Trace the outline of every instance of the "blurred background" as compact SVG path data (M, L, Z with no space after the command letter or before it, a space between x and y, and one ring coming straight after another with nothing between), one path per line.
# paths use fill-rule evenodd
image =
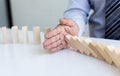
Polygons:
M4 26L11 27L14 25L16 25L20 28L19 29L23 28L21 27L27 25L30 31L31 30L33 26L40 26L41 30L44 31L44 28L47 27L53 28L58 24L59 20L59 19L63 17L63 14L66 8L67 8L68 0L0 0L0 26ZM89 36L88 28L87 27L85 34L85 36Z

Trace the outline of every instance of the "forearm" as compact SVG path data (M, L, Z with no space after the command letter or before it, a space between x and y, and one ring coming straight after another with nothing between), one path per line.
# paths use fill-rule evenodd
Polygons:
M64 13L64 18L67 18L72 20L75 21L79 28L79 32L78 36L81 36L85 30L86 24L88 20L87 21L88 14L90 10L90 6L89 5L88 0L70 0L69 3L68 8Z

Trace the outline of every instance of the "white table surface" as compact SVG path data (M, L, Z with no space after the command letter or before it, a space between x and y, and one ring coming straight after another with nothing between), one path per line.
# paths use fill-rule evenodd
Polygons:
M0 76L120 76L120 71L115 67L108 64L104 62L91 57L86 56L72 51L68 49L62 50L58 52L52 54L45 52L45 51L42 47L42 45L36 45L32 44L32 34L33 33L29 32L30 43L28 45L22 44L21 37L20 35L21 42L20 44L16 44L14 45L10 43L11 44L3 45L1 42L1 31L0 34ZM119 47L120 47L119 42L120 44L120 41L115 41L100 39L93 39L93 40L106 42L108 44L113 44ZM11 43L12 41L10 37L10 30L9 33L9 39ZM41 33L42 37L42 41L43 39L43 33Z

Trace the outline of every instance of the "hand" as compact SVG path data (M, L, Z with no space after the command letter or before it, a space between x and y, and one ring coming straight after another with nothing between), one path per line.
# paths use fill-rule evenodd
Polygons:
M58 24L56 28L49 32L45 35L45 40L43 44L45 49L50 51L51 52L55 52L62 49L67 48L67 44L64 38L65 36L69 34L74 36L78 36L77 35L79 31L79 29L77 25L73 20L67 19L60 19L59 23L61 24Z

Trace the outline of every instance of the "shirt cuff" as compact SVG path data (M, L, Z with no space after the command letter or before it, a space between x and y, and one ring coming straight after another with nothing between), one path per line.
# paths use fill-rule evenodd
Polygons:
M83 35L83 34L85 31L86 26L84 22L79 20L80 19L73 19L71 20L75 21L79 28L78 37L84 36Z

